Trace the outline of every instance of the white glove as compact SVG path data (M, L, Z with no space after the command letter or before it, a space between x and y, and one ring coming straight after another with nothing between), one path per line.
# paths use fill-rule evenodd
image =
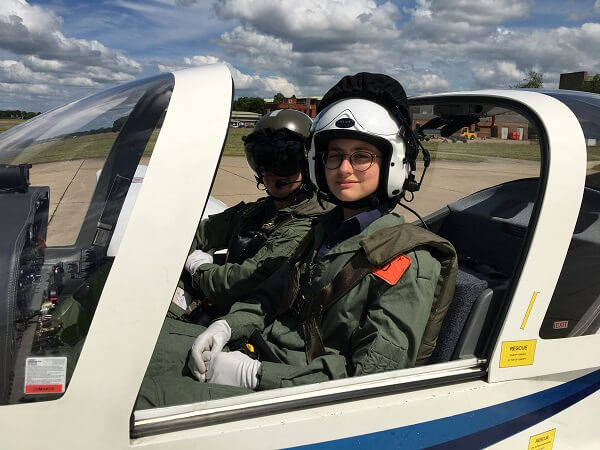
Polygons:
M179 287L177 287L171 302L185 310L188 309L187 308L193 300L192 296L190 293Z
M232 352L204 352L202 355L207 368L206 377L207 382L241 387L255 389L258 384L257 373L260 367L261 363L238 351Z
M231 330L229 324L224 320L218 320L213 323L201 334L195 339L190 352L190 357L188 362L188 366L194 377L200 381L205 381L205 376L207 369L202 357L202 353L207 352L220 352L230 339L231 335Z
M201 250L196 250L189 255L185 264L185 268L192 276L200 265L208 263L213 263L213 259L214 249L210 249L207 253Z

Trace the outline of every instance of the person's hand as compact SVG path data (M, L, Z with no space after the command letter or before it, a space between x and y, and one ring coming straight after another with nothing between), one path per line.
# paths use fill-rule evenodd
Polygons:
M238 351L232 352L205 352L201 355L207 368L206 377L207 382L241 387L255 389L258 384L257 374L260 367L261 363Z
M224 320L218 320L213 323L201 334L195 339L190 352L190 357L188 362L188 366L194 377L200 381L205 381L207 368L202 358L202 353L207 352L220 352L230 339L231 335L231 330L228 323Z
M188 309L187 308L193 300L192 296L190 293L179 287L177 287L173 297L172 302L184 310Z
M185 264L185 268L192 276L200 265L208 263L213 263L213 259L214 249L212 249L207 252L200 250L196 250L189 255Z

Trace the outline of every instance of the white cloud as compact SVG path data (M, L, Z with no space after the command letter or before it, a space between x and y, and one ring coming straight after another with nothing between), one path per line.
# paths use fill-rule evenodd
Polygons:
M467 23L471 25L494 25L502 23L509 20L518 20L528 17L534 4L534 0L417 0L417 5L416 10L419 10L419 15L442 21L450 22Z
M77 62L82 65L94 65L112 68L132 74L141 72L141 67L138 62L126 57L120 52L109 49L99 42L66 37L59 29L61 22L53 13L38 6L31 6L23 0L3 0L3 10L0 14L0 47L20 55L35 55L41 59L48 60L60 60L67 59L71 62Z
M230 0L218 4L218 13L225 18L238 17L242 24L221 35L218 42L230 60L261 74L275 73L297 87L296 95L319 95L345 75L362 71L381 72L399 76L402 83L415 87L415 92L429 92L446 88L451 84L440 71L428 66L415 73L397 71L398 66L412 60L405 53L403 40L398 39L400 31L396 26L396 21L400 16L398 9L389 2L378 7L374 2L360 1L347 2L335 1L326 3L316 1L302 2L283 2L267 1L254 8L248 8L247 0ZM369 19L355 19L369 10ZM385 25L374 27L372 21L385 21ZM347 19L348 13L355 21Z
M423 39L429 42L438 42L465 43L486 38L498 25L507 21L524 19L529 16L533 2L532 0L417 0L414 8L404 8L405 12L412 16L412 20L403 30L403 36L407 39Z
M5 60L0 64L1 90L5 92L26 92L32 94L65 93L60 89L53 89L51 85L92 88L99 88L111 83L133 80L142 70L141 64L120 52L109 48L96 40L79 39L65 36L61 30L62 20L54 13L48 9L38 5L31 5L24 0L3 0L0 16L0 48L4 53L15 55L15 59ZM18 86L9 87L10 83L20 83L31 87Z
M196 65L196 66L200 65L215 64L220 62L220 59L214 56L194 56L192 57L184 57L184 63L188 65Z
M582 6L577 2L518 0L375 0L147 0L143 2L120 0L99 3L93 12L81 14L82 6L53 10L15 0L5 0L0 17L0 83L48 85L56 92L95 89L99 86L131 80L142 71L141 57L135 51L144 50L145 67L163 72L197 65L224 62L231 68L238 96L272 96L276 91L289 95L321 95L344 75L365 71L386 73L398 79L410 95L472 88L507 87L521 81L531 69L543 74L546 87L557 87L559 73L581 70L594 74L600 71L600 25L591 8L600 14L600 0ZM578 17L577 23L568 21L567 11ZM565 24L558 28L551 23Z
M278 92L291 96L292 94L301 95L300 89L283 77L273 76L265 76L245 74L226 61L214 56L197 55L183 58L183 64L174 63L168 64L158 64L158 68L160 72L166 72L183 69L191 67L209 64L222 63L227 64L232 75L236 92L236 96L245 96L244 91L248 91L253 95L268 96L273 95Z
M501 88L516 84L525 78L525 72L519 70L514 62L510 61L495 61L490 64L486 63L474 63L471 68L474 77L476 81L480 86Z
M44 84L31 83L29 84L22 84L6 83L0 82L0 91L12 93L40 94L48 94L56 92L49 86Z
M405 73L403 79L406 87L418 92L438 92L448 90L450 86L449 81L444 78L441 74L429 73L425 73L421 75L412 73Z
M292 44L279 38L263 34L250 29L239 26L230 32L225 33L221 35L220 40L221 47L230 55L243 57L245 61L251 63L253 67L259 70L269 67L287 66L293 63L298 58L299 54L293 51Z
M21 83L27 83L33 81L34 76L33 72L29 69L22 63L18 61L12 60L0 60L0 81L6 82Z
M35 55L30 55L23 58L23 63L32 70L36 71L53 72L60 72L65 70L66 64L58 60L42 59Z
M102 84L94 81L89 78L85 77L67 77L56 80L56 84L67 86L85 87L94 88L99 88L103 86Z
M21 22L31 33L44 33L48 30L58 29L61 24L61 20L51 11L36 5L29 5L25 0L3 0L3 14L0 16L4 22L8 18L12 18L12 21L16 23Z
M558 80L558 75L562 72L569 72L581 70L596 72L600 71L600 24L587 23L579 27L562 27L551 30L533 30L517 31L497 37L494 45L480 45L471 47L471 65L481 65L490 62L490 67L500 69L499 75L506 78L515 80L517 76L516 70L521 72L520 79L529 70L534 70L545 74L544 80L550 81L553 87ZM503 65L498 65L499 61L509 61L514 69L508 69L507 62Z
M379 5L370 0L330 0L326 1L316 0L266 0L259 2L248 0L224 0L216 4L215 9L218 16L223 19L236 19L246 27L254 30L259 34L267 35L279 38L290 43L296 51L309 51L317 42L321 50L343 48L352 43L363 42L378 42L399 37L399 31L396 26L396 22L401 15L400 10L389 1Z

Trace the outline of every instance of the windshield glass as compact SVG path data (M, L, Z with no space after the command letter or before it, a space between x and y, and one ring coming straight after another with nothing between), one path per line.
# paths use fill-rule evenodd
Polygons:
M173 88L174 78L169 74L119 86L41 115L0 135L0 209L5 213L0 220L0 267L7 268L0 273L0 404L56 399L64 393L80 352L127 220L152 152Z
M585 136L586 140L596 140L596 145L600 139L600 122L598 122L598 111L600 108L600 95L586 92L572 91L551 91L543 93L559 100L571 109L579 121Z

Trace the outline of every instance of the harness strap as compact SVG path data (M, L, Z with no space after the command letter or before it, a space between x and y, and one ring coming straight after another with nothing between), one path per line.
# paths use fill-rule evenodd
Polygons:
M368 260L363 249L353 255L331 282L325 286L315 294L313 301L315 305L321 305L323 311L328 309L360 282L362 278L368 274L372 270L372 265Z
M333 280L313 295L300 292L291 308L303 321L302 325L305 338L305 350L308 364L317 357L325 354L325 349L319 329L323 314L327 310L359 283L371 270L372 265L368 260L363 250L356 252L338 273Z
M312 316L302 322L302 324L305 340L305 350L307 361L310 364L312 360L325 354L325 349L319 330L316 318Z
M268 211L267 200L260 200L255 204L246 209L242 214L244 219L241 224L238 230L233 233L229 243L226 261L239 264L245 260L254 256L269 238L272 233L276 230L287 225L294 220L300 217L304 217L311 220L323 213L324 209L316 209L311 201L305 202L311 198L311 192L303 192L297 195L296 203L306 202L297 206L293 210L275 211Z

